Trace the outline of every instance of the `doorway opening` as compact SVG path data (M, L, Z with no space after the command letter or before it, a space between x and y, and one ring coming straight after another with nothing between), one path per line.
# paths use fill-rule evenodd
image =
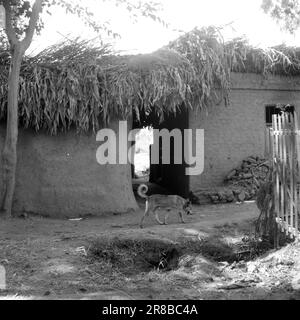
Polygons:
M143 117L142 121L133 120L133 129L140 129L136 137L134 161L132 168L133 190L136 191L139 184L146 183L149 189L148 194L175 194L188 199L189 193L189 176L186 175L186 166L183 151L182 154L182 160L181 164L175 164L174 158L175 158L174 138L170 136L170 163L166 164L162 164L163 147L161 138L159 144L159 164L151 164L151 153L153 149L154 138L153 130L156 129L161 130L166 129L170 132L174 129L178 129L183 133L184 129L188 129L189 125L189 114L187 108L182 107L175 113L164 114L164 121L160 122L158 117L154 112ZM184 139L182 139L182 150L184 150Z
M150 170L150 148L153 143L153 128L150 126L146 127L142 127L136 136L135 145L134 161L133 172L133 178L140 181L149 182Z

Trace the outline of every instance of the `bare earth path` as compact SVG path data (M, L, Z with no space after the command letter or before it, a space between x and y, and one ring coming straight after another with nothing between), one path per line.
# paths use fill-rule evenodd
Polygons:
M135 239L152 238L176 242L183 239L198 241L208 238L221 237L229 242L239 241L251 228L249 221L253 221L259 214L254 203L214 205L194 207L194 215L186 217L186 224L180 224L176 215L170 217L168 226L157 226L151 216L146 222L144 230L137 227L143 211L117 215L112 215L99 218L88 218L80 221L56 220L37 217L31 217L24 219L0 220L0 264L6 268L7 276L7 291L0 291L2 299L10 298L21 299L255 299L298 298L298 292L291 289L290 284L283 282L289 280L284 272L292 271L288 269L282 273L282 278L277 279L280 273L276 272L276 279L271 276L268 283L259 272L253 272L253 264L240 263L235 265L213 261L200 255L186 255L180 262L177 268L166 272L154 270L150 272L127 275L113 268L104 269L101 260L97 265L87 257L91 243L94 239ZM286 268L294 268L294 264L285 264ZM242 281L245 276L245 269L249 279Z

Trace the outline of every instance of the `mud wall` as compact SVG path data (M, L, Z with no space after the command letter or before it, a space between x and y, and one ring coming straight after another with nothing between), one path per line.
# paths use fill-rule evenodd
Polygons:
M226 107L223 102L221 104L212 106L207 112L190 112L189 123L190 121L190 128L195 128L204 129L204 153L205 157L204 172L199 176L190 176L190 187L191 191L203 188L222 185L225 175L231 170L239 165L243 159L251 155L264 156L265 152L265 130L266 126L265 111L265 105L282 104L292 104L299 115L300 99L300 77L291 78L287 77L271 76L267 78L254 74L232 74L232 87L230 95L230 105ZM196 147L195 140L194 141L194 147Z
M20 130L18 146L18 160L16 188L13 207L14 213L26 212L53 217L76 217L88 215L101 215L105 213L119 213L138 208L132 190L130 165L99 165L96 160L96 151L101 143L96 141L96 134L78 135L73 131L55 136L51 136L44 133L36 133L30 130ZM0 125L0 153L2 153L5 130L4 126ZM114 122L109 126L118 132L118 122Z

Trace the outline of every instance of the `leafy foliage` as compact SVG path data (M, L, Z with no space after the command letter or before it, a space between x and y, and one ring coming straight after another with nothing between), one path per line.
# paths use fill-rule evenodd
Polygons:
M262 9L278 22L282 27L292 33L300 26L300 4L298 0L262 0Z
M78 16L85 24L87 26L98 33L103 31L110 36L119 37L119 33L114 33L107 22L99 22L95 16L93 11L88 7L83 5L81 0L43 0L42 4L43 12L52 15L52 8L59 7L63 8L67 14L72 14ZM112 2L117 6L125 7L129 15L135 22L140 16L148 18L167 26L167 24L158 14L162 7L160 2L152 1L147 1L147 2L139 0L135 1L131 0L109 0ZM9 2L11 9L13 27L19 38L23 37L26 31L32 10L32 1L24 0L0 0L0 4L4 2ZM36 32L39 34L44 27L42 16L41 15L36 27ZM101 0L103 2L107 2L108 0ZM97 3L100 0L93 0Z
M230 87L230 72L252 72L266 75L270 73L285 75L300 75L300 49L281 47L266 50L250 47L244 39L238 39L224 43L220 30L212 27L206 29L195 29L179 38L165 47L151 54L132 56L115 56L109 46L94 47L91 42L76 40L51 47L34 57L26 57L22 65L19 95L19 106L20 124L25 127L30 127L36 130L46 130L55 135L60 130L68 130L72 125L79 131L97 130L112 118L116 117L125 119L134 113L138 118L153 111L162 119L165 113L177 112L180 106L196 109L207 109L212 102L217 102L224 98L227 104ZM7 75L10 62L10 54L3 49L0 53L0 119L4 118L7 101Z

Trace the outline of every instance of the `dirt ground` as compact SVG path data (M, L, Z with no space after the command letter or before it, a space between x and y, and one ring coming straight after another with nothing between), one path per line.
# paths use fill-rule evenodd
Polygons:
M253 221L259 215L255 203L195 206L193 215L186 217L186 223L181 225L177 216L170 216L168 226L158 226L152 217L147 219L144 230L138 226L142 211L124 214L109 215L99 218L89 218L81 220L55 220L38 217L29 217L0 221L0 264L6 268L7 289L0 292L1 299L189 299L299 299L300 275L300 247L298 243L290 244L277 251L268 251L259 256L251 251L245 244L253 232ZM127 243L131 241L149 243L160 241L182 249L173 267L166 270L158 266L145 270L139 269L135 262L139 255L134 253L133 248L125 247L117 249L123 253L129 250L124 263L132 266L131 271L117 259L121 254L113 256L107 247L113 247L115 240L119 243ZM100 258L91 254L95 247L95 243L100 244Z

